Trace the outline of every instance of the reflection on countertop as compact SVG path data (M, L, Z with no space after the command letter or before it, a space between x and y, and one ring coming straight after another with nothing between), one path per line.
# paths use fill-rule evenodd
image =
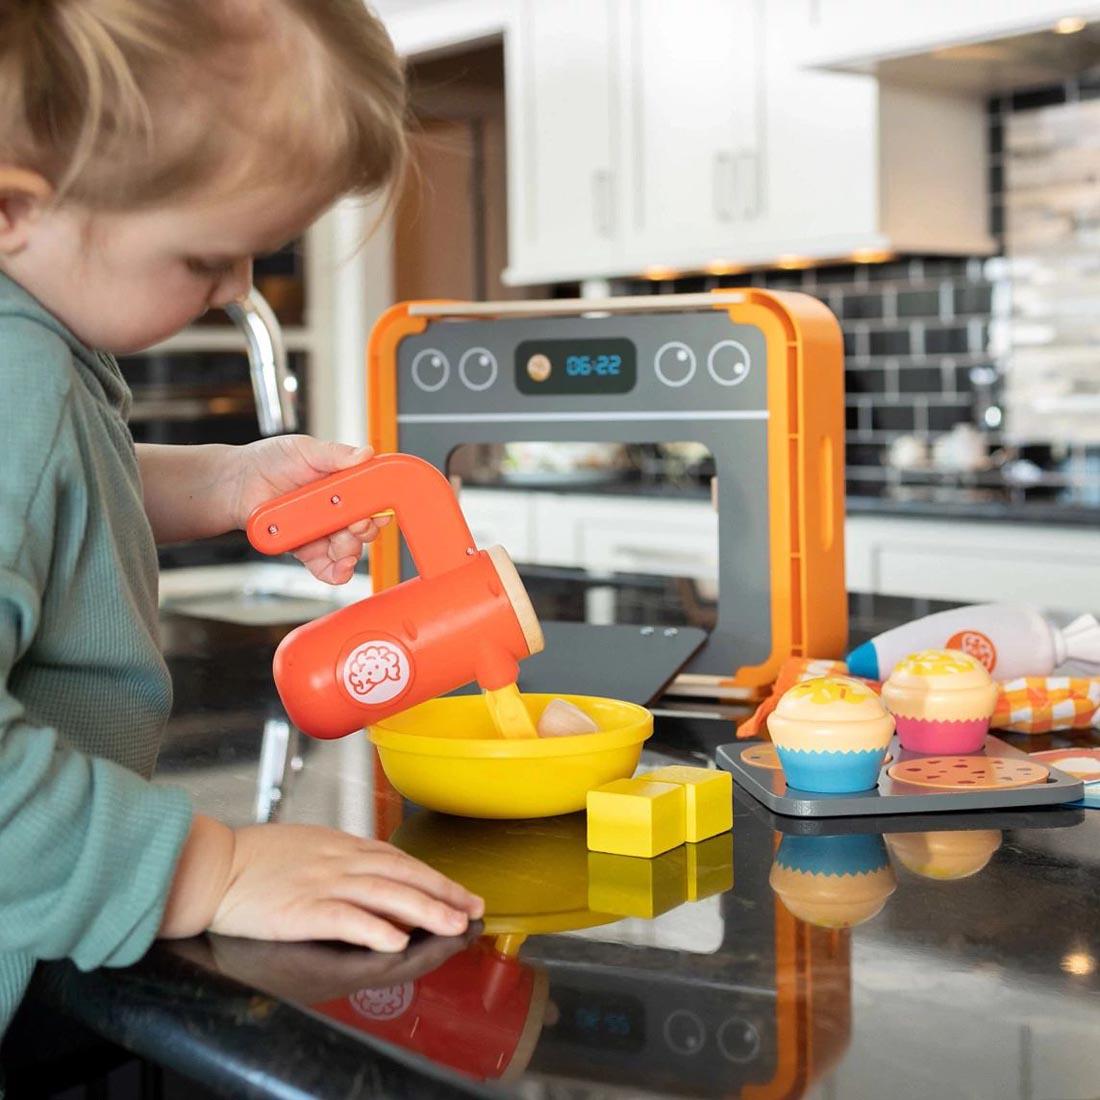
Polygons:
M35 994L126 1045L232 1095L476 1095L539 1097L764 1096L859 1097L881 1095L884 1080L895 1100L936 1096L1089 1096L1100 1069L1095 971L1100 959L1100 818L1075 809L979 815L981 821L868 821L855 827L776 818L737 790L733 834L652 861L589 856L581 817L497 824L437 817L406 804L388 785L363 734L332 742L308 741L287 724L269 678L269 661L281 631L168 616L163 625L178 700L161 759L160 780L186 786L200 809L237 824L263 820L319 823L388 839L483 892L489 904L484 926L457 940L416 939L405 955L384 957L327 944L267 944L212 937L157 946L135 967L82 974L66 962L43 967ZM661 710L642 768L671 762L706 763L717 745L732 738L736 713L693 705ZM1044 736L1027 747L1046 748L1065 742Z

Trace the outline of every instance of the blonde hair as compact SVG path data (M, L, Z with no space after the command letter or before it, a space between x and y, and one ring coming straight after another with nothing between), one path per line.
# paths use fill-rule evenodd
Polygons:
M368 194L394 182L404 161L406 96L403 68L383 27L361 0L0 0L0 162L37 171L52 184L58 197L97 208L120 209L140 207L216 185L242 187L267 182L323 195Z

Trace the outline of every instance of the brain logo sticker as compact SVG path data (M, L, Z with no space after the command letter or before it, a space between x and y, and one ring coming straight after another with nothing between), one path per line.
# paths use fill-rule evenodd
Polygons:
M410 682L410 661L404 649L393 642L378 639L362 643L352 650L344 662L343 679L346 690L356 702L371 705L383 704L396 698L404 692Z
M407 1010L413 999L414 987L410 981L402 985L377 989L363 989L349 996L349 1003L359 1014L368 1019L376 1021L383 1021L397 1019Z

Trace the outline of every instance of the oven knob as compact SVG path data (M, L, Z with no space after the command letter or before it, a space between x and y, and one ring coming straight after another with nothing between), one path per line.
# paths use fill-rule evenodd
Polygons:
M706 1028L701 1018L694 1012L684 1009L677 1009L670 1014L664 1024L664 1037L669 1048L675 1053L685 1055L696 1055L702 1050L706 1039Z
M463 383L472 391L483 391L492 386L498 375L498 361L488 349L481 347L474 347L465 352L459 361L459 375Z
M743 382L749 375L751 368L751 362L748 350L740 342L730 339L717 343L710 351L707 358L707 368L714 381L725 386L736 386Z
M414 383L425 392L434 392L442 388L448 381L450 374L450 365L446 356L439 349L429 348L421 351L415 356L412 365L412 375Z
M736 1017L730 1017L720 1026L717 1036L717 1044L724 1057L731 1062L742 1063L751 1061L759 1050L760 1040L757 1028L747 1020Z
M654 364L657 377L664 384L673 388L685 385L695 376L697 363L695 355L691 348L682 342L671 341L661 346L655 355Z

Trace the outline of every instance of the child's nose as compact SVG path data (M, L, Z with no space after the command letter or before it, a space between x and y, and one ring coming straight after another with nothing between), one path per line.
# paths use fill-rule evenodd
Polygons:
M211 297L211 307L220 308L244 296L252 286L253 272L253 260L249 258L236 262L229 273L220 280Z

